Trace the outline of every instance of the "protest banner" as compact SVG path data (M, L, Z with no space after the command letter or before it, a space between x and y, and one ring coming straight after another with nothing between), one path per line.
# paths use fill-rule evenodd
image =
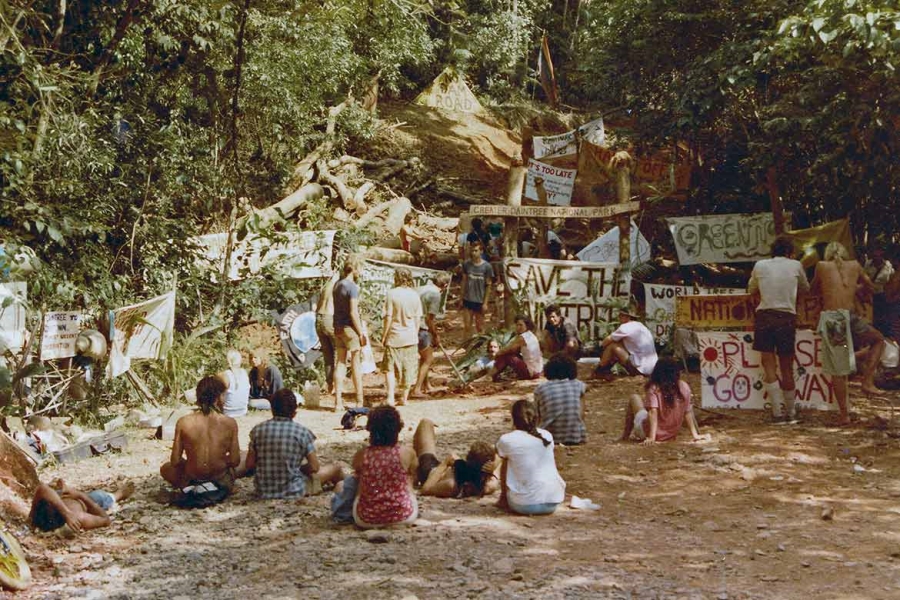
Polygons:
M44 315L40 349L40 361L72 357L76 355L76 339L81 329L83 313L75 311L68 311L64 312L49 312Z
M579 137L584 141L599 146L603 146L606 141L604 123L602 117L586 123L578 128Z
M258 274L263 267L270 267L288 277L297 279L327 277L332 275L332 253L335 230L325 231L293 231L269 237L251 234L240 242L235 243L231 253L228 277L231 281ZM215 273L221 273L228 237L227 232L194 237L193 241L202 247L204 265Z
M535 201L539 200L535 184L536 177L543 178L548 204L562 206L570 206L577 171L573 169L567 169L553 166L531 159L529 159L524 197Z
M173 291L141 303L108 312L110 325L109 338L112 342L110 350L110 359L106 372L113 378L129 371L131 359L163 359L172 343L175 313L175 292Z
M854 247L848 219L842 219L815 227L788 232L790 236L793 239L797 253L801 256L800 260L805 269L813 268L819 261L820 256L824 254L824 247L832 241L837 241L844 245L851 257L854 257Z
M620 269L617 264L542 259L517 258L504 260L504 277L509 289L527 306L538 331L544 326L543 308L551 303L559 306L563 316L579 330L583 342L596 342L600 337L601 327L613 320L616 308L625 304L629 298L631 277L630 271Z
M731 295L746 294L746 290L737 288L708 288L692 286L657 284L644 283L645 303L645 311L646 317L644 323L653 333L658 343L667 343L676 320L676 298L686 296Z
M774 221L771 213L733 214L670 218L666 219L674 240L679 262L682 266L686 265L706 263L748 262L770 257L772 243L775 238Z
M380 335L383 324L382 319L385 300L388 291L394 287L394 273L397 268L408 268L412 273L415 287L419 287L435 279L437 275L446 272L443 271L367 259L359 278L360 294L360 310L369 318L372 335ZM441 317L446 309L450 285L443 290L441 305Z
M321 348L315 326L316 317L315 312L315 307L310 301L288 307L283 313L271 311L282 347L284 353L288 358L292 366L296 368L311 367L321 354Z
M629 202L611 205L590 207L586 206L573 207L567 206L520 206L498 205L472 205L469 209L469 216L490 216L513 217L546 218L568 218L599 219L640 210L640 201Z
M686 190L690 187L691 167L689 163L684 161L674 162L665 152L649 156L634 156L635 164L632 174L632 191L649 196L667 196L677 192ZM580 144L577 163L578 175L575 185L574 197L577 204L590 204L596 197L615 196L615 179L610 163L615 154L614 150L592 142L585 136Z
M0 283L0 354L7 349L16 352L20 351L24 346L25 341L26 321L25 304L27 297L27 284L23 282Z
M755 312L758 302L748 294L739 294L726 296L719 295L697 296L681 296L676 298L675 313L676 325L680 327L703 328L721 328L736 329L753 327ZM803 295L797 298L797 328L816 329L823 304L822 296ZM872 318L872 302L860 303L857 299L855 311L870 322Z
M698 332L701 375L701 400L703 408L771 409L770 402L763 383L764 373L758 352L752 349L753 333L735 332ZM797 332L795 348L794 375L796 386L796 401L803 409L838 410L831 376L824 374L821 369L821 339L811 331L803 330Z
M576 255L578 259L587 262L610 263L619 264L620 253L619 244L619 228L617 225L582 249ZM630 252L632 268L650 260L651 256L651 248L649 243L640 232L638 227L632 218L630 230L630 242L631 248Z
M534 153L534 159L553 158L577 154L577 147L576 132L573 130L565 133L552 136L537 136L533 137Z

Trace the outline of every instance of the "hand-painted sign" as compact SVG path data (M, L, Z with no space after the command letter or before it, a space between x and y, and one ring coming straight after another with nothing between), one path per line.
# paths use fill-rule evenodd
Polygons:
M275 323L284 353L290 361L292 366L299 368L310 368L321 354L321 348L315 326L315 312L314 307L310 302L290 306L280 315L276 310L271 313Z
M19 351L24 347L26 326L25 302L27 297L27 286L25 282L9 282L0 284L0 354L7 349L14 351Z
M666 219L674 239L680 265L755 261L770 256L771 245L775 238L775 228L771 212L757 214L734 214L671 218Z
M109 312L110 331L109 338L112 342L107 372L113 378L128 371L131 359L163 359L172 343L175 313L175 292L173 291L144 302Z
M675 322L679 326L702 328L727 328L736 329L753 327L756 307L759 303L749 294L730 295L678 296L675 305ZM797 308L797 328L815 329L822 309L822 297L806 295L799 298Z
M68 358L76 355L76 347L75 343L81 328L83 316L82 312L73 312L51 312L45 313L40 346L40 359L44 361L53 359Z
M561 134L552 136L536 136L533 138L534 152L534 158L538 159L553 158L576 154L577 152L577 143L575 130Z
M708 288L677 285L650 284L644 283L645 299L645 324L653 333L658 343L665 343L669 340L672 328L675 324L676 298L692 296L727 295L746 294L746 290L734 288Z
M504 260L504 276L510 290L528 305L537 329L542 329L544 320L543 307L550 304L559 306L564 317L577 327L582 336L582 341L597 340L602 324L612 321L615 308L623 304L629 298L631 277L629 271L620 270L617 264L539 259L516 258Z
M546 206L519 206L497 205L472 205L469 210L469 216L492 216L542 218L573 218L594 219L605 218L625 213L640 211L640 205L638 201L619 204L593 207L583 206L576 207Z
M578 259L587 262L610 263L619 264L619 227L615 226L577 253ZM631 268L651 260L651 248L649 243L639 230L635 222L631 220L630 234L631 256Z
M396 268L408 268L412 273L416 288L436 279L443 271L367 259L359 281L361 298L360 303L361 312L368 318L372 335L380 337L383 324L382 319L384 305L387 292L394 287L394 276ZM441 306L442 314L446 309L446 305L449 294L449 285L443 289Z
M788 232L793 240L804 268L808 269L814 266L819 260L819 250L821 247L824 255L824 248L830 241L839 241L849 252L853 253L853 244L848 219L842 219L815 227Z
M324 277L329 277L332 273L332 249L335 230L326 231L294 231L271 237L250 234L244 241L235 243L230 256L229 277L231 281L258 274L263 267L269 266L288 277L298 279ZM194 237L193 241L203 248L203 255L207 265L213 272L221 273L227 245L227 233L221 233Z
M710 408L770 409L770 402L763 383L763 372L759 353L752 349L753 334L741 332L699 332L702 407ZM813 408L821 410L837 410L837 405L831 376L822 373L820 349L821 340L813 331L797 331L795 350L794 375L796 383L796 399L801 408Z
M524 197L535 201L540 200L535 185L535 180L539 177L543 179L548 203L552 205L565 206L570 205L577 171L573 169L566 169L546 164L532 159L528 163L526 182Z

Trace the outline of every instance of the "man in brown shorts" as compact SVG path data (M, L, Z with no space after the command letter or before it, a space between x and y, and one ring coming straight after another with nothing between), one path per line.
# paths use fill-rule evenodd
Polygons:
M792 240L788 236L782 235L777 237L772 246L772 258L758 261L754 267L748 285L748 291L759 299L754 321L754 341L753 348L761 353L761 360L764 371L764 385L772 407L772 413L774 421L792 421L796 419L795 395L796 389L793 370L796 332L796 306L798 293L803 294L809 292L809 286L802 264L793 258L794 248ZM781 375L780 383L778 375L779 368Z
M811 289L820 292L823 298L823 307L817 331L821 338L822 370L833 377L833 385L840 412L839 425L846 425L850 423L847 395L847 376L856 370L857 359L862 362L862 392L868 395L879 393L874 384L874 374L884 346L884 339L881 333L854 312L855 301L858 294L871 294L873 284L858 262L850 259L845 247L838 242L832 242L826 247L824 260L817 263Z
M359 311L359 288L356 281L362 268L362 258L356 255L352 255L347 258L342 270L343 278L333 286L333 321L335 336L335 352L334 387L336 399L335 410L341 413L344 409L343 400L343 388L346 375L346 361L349 353L358 406L363 406L363 389L361 365L361 348L367 344Z

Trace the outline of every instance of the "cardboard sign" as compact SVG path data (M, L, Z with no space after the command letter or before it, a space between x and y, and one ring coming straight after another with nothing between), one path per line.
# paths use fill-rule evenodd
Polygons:
M582 140L595 145L602 146L604 145L606 141L604 123L602 118L598 118L583 125L578 128L578 133Z
M538 159L559 157L577 154L577 147L576 132L573 130L565 133L552 136L536 136L533 138L534 158Z
M576 255L580 260L588 262L609 263L619 264L619 227L617 226L611 229L582 249ZM634 267L650 260L651 256L651 248L649 243L639 230L635 222L631 219L630 238L630 246L631 266Z
M326 231L294 231L285 233L273 239L265 236L251 235L240 242L235 243L231 253L228 277L231 281L258 274L263 267L271 267L288 277L297 279L327 277L332 275L332 250L335 230ZM227 233L221 233L194 237L193 241L203 248L204 263L213 273L221 273L226 251Z
M725 328L736 329L753 327L755 312L758 303L748 294L734 295L680 296L676 298L675 313L675 321L678 326L697 328ZM797 328L816 329L822 308L822 297L805 295L799 298L797 308Z
M572 218L595 219L606 218L620 214L640 211L640 201L631 202L612 205L591 207L529 206L485 205L472 205L469 210L469 216L490 216L544 218Z
M131 359L163 359L172 343L175 313L175 292L173 291L144 302L109 312L110 331L109 338L112 342L107 372L112 378L129 371Z
M770 257L771 246L776 236L772 213L760 213L758 214L733 214L690 217L668 218L667 222L674 239L680 265L711 263L748 262Z
M672 328L675 324L676 298L691 296L728 295L746 294L746 290L737 288L708 288L678 285L653 284L643 283L645 298L645 325L650 329L658 343L667 343L670 338Z
M535 185L535 181L538 176L544 180L544 188L546 192L547 202L552 205L563 206L570 206L577 171L573 169L565 169L529 159L524 197L538 202L539 199Z
M27 284L23 282L0 283L0 353L7 349L16 352L20 351L24 346L25 341L26 321L25 303L27 298Z
M741 332L707 332L698 334L700 355L702 407L710 408L770 409L771 403L763 383L763 372L759 353L752 349L753 334ZM821 371L821 339L811 331L798 331L795 346L794 376L796 384L796 401L803 409L837 410L837 402L834 392L832 378Z
M504 278L510 290L527 306L538 330L542 329L544 324L543 308L551 303L559 306L564 317L578 328L583 342L597 342L603 325L612 321L616 306L621 304L629 298L631 278L630 271L620 270L618 265L557 260L519 258L504 260Z
M47 312L44 316L40 348L40 361L72 357L76 355L75 341L81 329L83 314L79 312Z

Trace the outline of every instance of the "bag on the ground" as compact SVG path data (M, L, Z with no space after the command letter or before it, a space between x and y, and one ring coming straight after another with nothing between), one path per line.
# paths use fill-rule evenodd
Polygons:
M346 410L341 419L341 425L344 430L352 430L356 425L356 420L361 416L367 416L370 408L364 407L357 407Z
M187 509L206 508L217 504L226 499L230 492L228 488L222 487L213 482L206 482L185 487L177 493L170 503L177 507Z
M900 363L900 346L894 341L890 339L885 339L885 343L881 358L881 364L883 368L890 369L897 368Z

